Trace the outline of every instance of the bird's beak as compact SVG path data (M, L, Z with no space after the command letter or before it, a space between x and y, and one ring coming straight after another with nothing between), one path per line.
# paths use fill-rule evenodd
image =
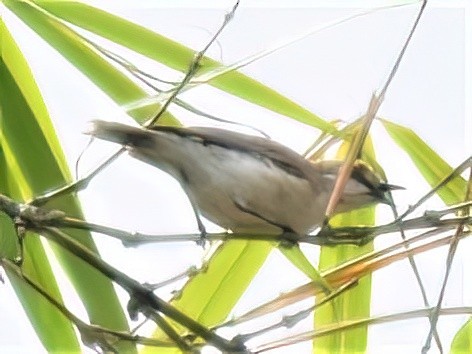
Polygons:
M401 186L390 184L384 183L379 184L379 189L382 193L381 202L388 205L392 206L394 205L393 201L389 192L393 190L405 190L405 188Z
M404 190L407 189L401 186L391 184L383 183L380 185L380 189L384 191L399 190Z

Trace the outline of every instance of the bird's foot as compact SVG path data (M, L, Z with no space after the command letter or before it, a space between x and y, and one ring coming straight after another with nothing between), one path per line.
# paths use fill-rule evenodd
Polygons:
M199 219L199 221L198 226L200 234L200 237L196 242L197 245L203 247L201 248L205 248L207 241L208 243L207 233L206 229Z
M300 235L295 232L292 230L283 230L283 232L280 236L280 246L289 248L294 246L298 244L298 240L300 239Z

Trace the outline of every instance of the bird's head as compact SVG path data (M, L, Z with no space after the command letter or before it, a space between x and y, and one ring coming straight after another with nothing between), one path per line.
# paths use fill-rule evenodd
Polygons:
M363 162L358 160L354 165L351 176L346 185L336 210L337 213L349 211L360 208L381 203L392 205L392 202L389 191L405 188L398 186L385 183L373 169ZM326 182L330 187L329 191L332 192L338 173L343 161L333 160L315 162L315 166L321 173Z

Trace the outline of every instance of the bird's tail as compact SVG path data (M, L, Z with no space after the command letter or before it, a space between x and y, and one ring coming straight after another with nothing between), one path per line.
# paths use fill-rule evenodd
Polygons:
M100 139L124 145L141 146L149 144L151 137L149 136L149 132L137 127L134 127L115 122L110 122L98 120L90 122L90 128L85 131L84 133Z

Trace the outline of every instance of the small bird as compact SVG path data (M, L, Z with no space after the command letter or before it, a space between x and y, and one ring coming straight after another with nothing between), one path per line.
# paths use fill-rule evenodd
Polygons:
M163 170L178 180L186 193L195 211L200 231L205 232L199 215L232 232L262 234L279 234L285 232L306 235L322 223L325 217L325 211L342 161L331 160L312 163L289 148L267 138L252 136L217 128L197 127L190 128L159 126L148 129L134 127L115 122L93 121L91 128L86 134L125 146L131 156ZM335 211L339 213L379 203L389 203L388 191L399 188L385 183L366 165L357 161Z

